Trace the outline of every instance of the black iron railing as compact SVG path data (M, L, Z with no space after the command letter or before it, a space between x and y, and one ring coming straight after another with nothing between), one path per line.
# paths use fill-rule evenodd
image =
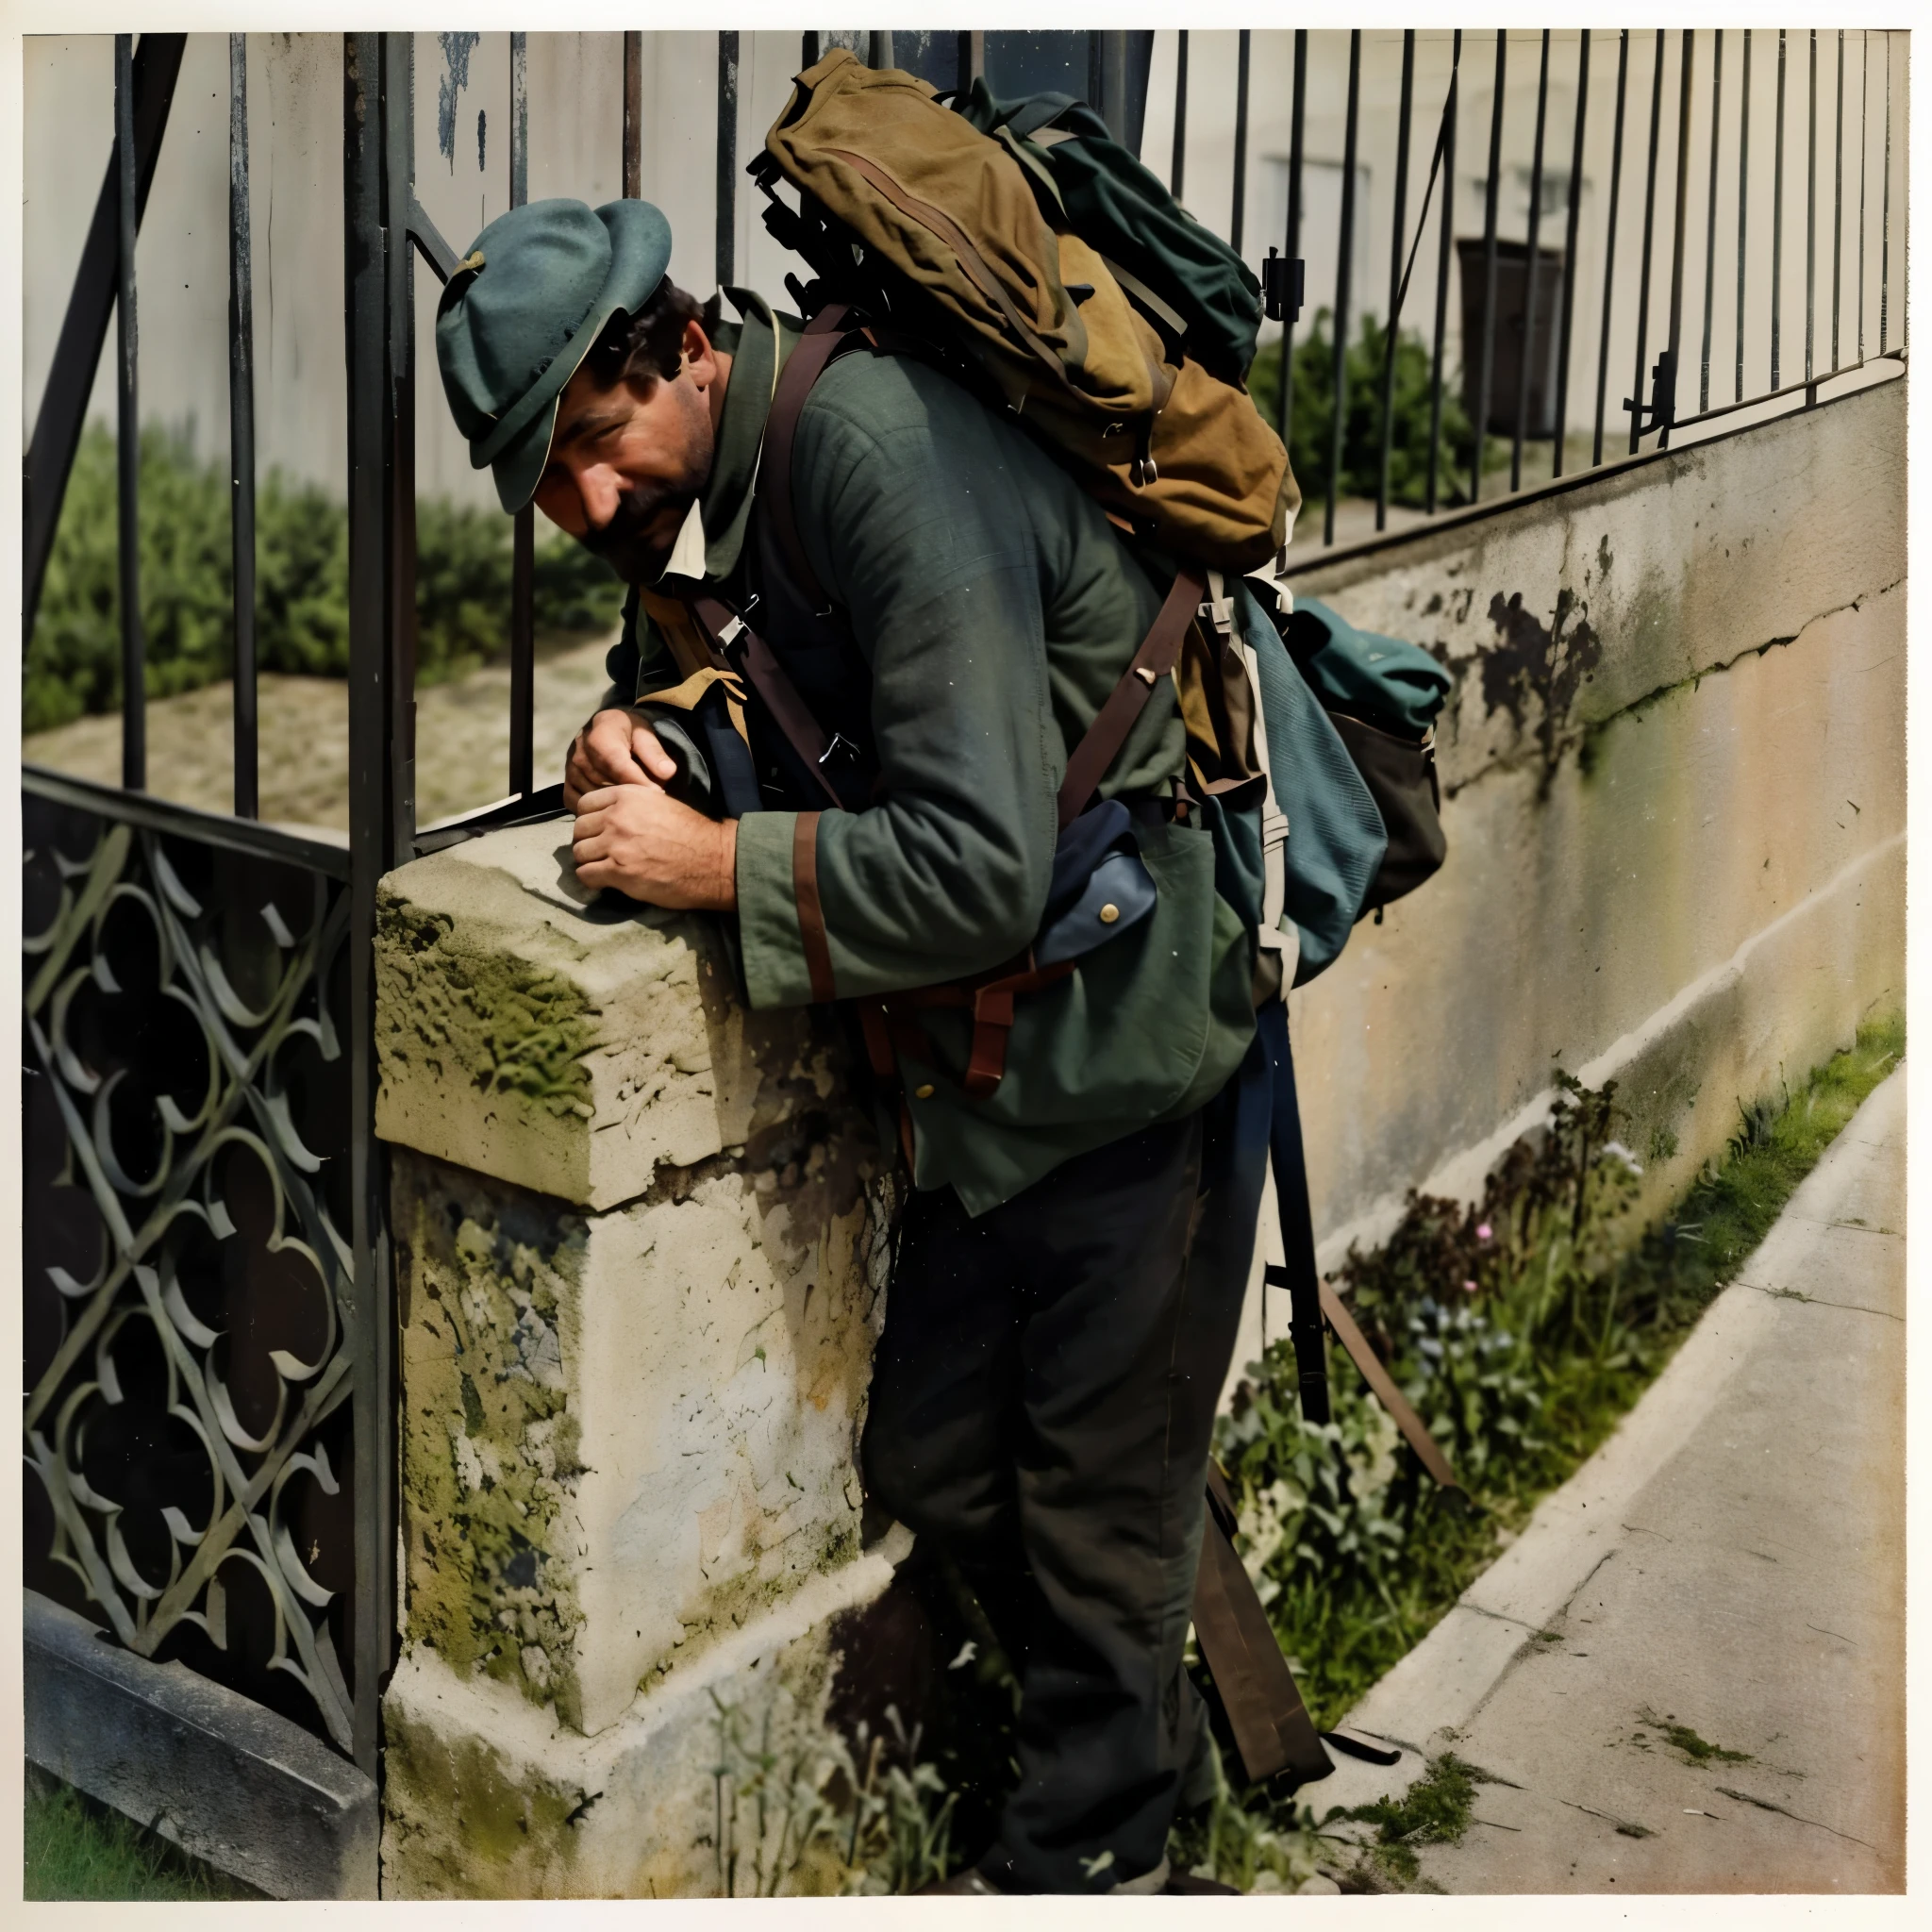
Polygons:
M1894 325L1893 116L1903 111L1890 34L1718 30L1429 34L1450 61L1436 100L1418 99L1417 34L1348 34L1345 89L1336 49L1322 49L1340 112L1322 165L1341 164L1341 223L1305 270L1333 334L1324 403L1335 430L1299 477L1307 502L1323 501L1323 543L1338 541L1337 506L1349 493L1341 427L1350 408L1346 352L1357 262L1368 240L1356 185L1367 149L1358 107L1369 80L1399 72L1400 108L1372 164L1390 175L1388 297L1380 333L1388 361L1379 386L1374 529L1389 523L1394 345L1428 223L1437 225L1424 513L1522 490L1526 442L1548 441L1553 479L1576 465L1568 439L1587 438L1588 466L1678 441L1751 408L1813 406L1825 387L1905 359L1906 341ZM1304 257L1310 35L1292 34L1283 255ZM1479 230L1457 236L1458 93L1472 77L1489 88ZM1190 129L1204 125L1195 34L1175 34L1170 184L1187 197ZM1238 245L1253 235L1247 215L1250 35L1241 34L1236 66L1233 193L1226 211L1196 210ZM1776 64L1769 220L1755 204L1751 74L1769 43ZM1507 235L1500 193L1511 137L1528 134L1528 211L1520 237ZM1800 289L1793 261L1801 139L1805 214L1803 378L1793 381L1788 327ZM1279 426L1288 435L1295 408L1297 321L1290 319L1279 372ZM1551 158L1568 151L1560 249L1550 245ZM1456 392L1455 356L1472 434L1446 449L1444 398ZM1721 260L1718 236L1735 151L1735 264ZM1727 323L1733 335L1730 396L1713 394L1712 358ZM1605 178L1590 185L1588 162L1605 113L1610 122ZM1867 248L1878 254L1876 341L1867 336ZM1451 258L1460 257L1462 327L1452 348ZM1700 329L1695 389L1684 368L1686 316ZM1511 71L1534 50L1536 89L1510 92ZM1579 284L1598 282L1593 331L1580 325ZM1415 161L1431 157L1419 213L1409 217ZM1580 383L1594 399L1586 422L1571 421L1571 400ZM1800 54L1807 62L1803 102L1787 73ZM1641 158L1641 219L1634 215L1633 148ZM1572 99L1567 128L1552 91L1558 83ZM1600 58L1614 43L1614 79Z

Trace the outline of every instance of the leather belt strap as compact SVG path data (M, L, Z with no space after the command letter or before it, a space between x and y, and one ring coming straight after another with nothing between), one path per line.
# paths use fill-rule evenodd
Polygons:
M1197 567L1186 564L1179 570L1153 625L1132 660L1069 759L1058 801L1058 825L1063 829L1080 814L1118 754L1160 676L1171 674L1178 661L1184 636L1205 593L1205 577Z
M1297 1786L1327 1777L1334 1770L1252 1583L1231 1543L1236 1513L1223 1474L1210 1460L1208 1474L1208 1508L1191 1611L1197 1638L1250 1783L1287 1774Z
M971 1098L990 1097L1003 1079L1015 995L1039 990L1071 974L1076 962L1070 959L1041 967L1032 966L1029 953L1024 965L976 984L943 983L893 994L885 1010L893 1024L894 1044L931 1064L931 1049L911 1044L908 1036L924 1039L915 1026L908 1026L893 1011L893 1008L971 1007L974 1024L968 1065L961 1085Z
M1425 1427L1416 1411L1402 1394L1346 1307L1324 1278L1320 1285L1321 1310L1355 1364L1431 1476L1445 1489L1460 1489L1450 1463Z
M820 811L798 812L794 822L793 858L793 882L802 949L808 969L813 1001L825 1004L836 999L836 986L819 893L816 866L816 846Z

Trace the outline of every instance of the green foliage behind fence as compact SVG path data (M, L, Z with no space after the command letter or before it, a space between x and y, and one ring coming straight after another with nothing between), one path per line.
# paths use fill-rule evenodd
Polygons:
M1324 308L1294 348L1291 455L1291 469L1307 502L1321 501L1326 491L1335 424L1332 313ZM1424 507L1430 439L1431 357L1420 334L1397 330L1391 416L1390 502L1413 508ZM1346 349L1341 495L1373 498L1376 493L1380 467L1382 388L1387 334L1375 316L1363 316L1357 340ZM1438 502L1443 508L1465 501L1473 438L1456 388L1445 375L1438 475ZM1248 375L1248 386L1265 421L1278 423L1282 357L1280 340L1261 349Z
M155 698L197 688L231 675L233 647L229 489L225 464L197 462L185 434L152 426L143 433L141 466L141 602L146 635L146 690ZM24 730L34 733L89 713L115 710L121 705L115 442L111 431L97 423L87 430L76 457L24 670ZM269 473L258 490L257 550L258 663L266 671L342 677L348 671L347 526L345 507L324 489ZM493 510L428 500L418 510L418 678L427 684L488 662L507 649L511 565L509 520ZM534 605L539 634L605 628L616 622L624 591L606 567L564 538L553 538L536 546Z

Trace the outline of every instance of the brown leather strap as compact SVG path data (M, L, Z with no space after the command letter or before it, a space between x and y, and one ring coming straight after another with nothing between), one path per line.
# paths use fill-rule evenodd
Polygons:
M758 481L761 509L771 520L794 586L815 609L828 608L829 602L807 558L797 529L793 507L791 465L798 421L810 390L826 366L857 332L844 328L849 305L834 303L822 309L807 325L802 338L786 358L776 382L767 418Z
M1255 1588L1229 1540L1234 1514L1221 1472L1210 1462L1208 1473L1209 1507L1204 1532L1192 1609L1196 1637L1234 1737L1247 1780L1254 1783L1286 1773L1297 1787L1328 1776L1334 1768L1304 1703Z
M1058 824L1063 829L1083 810L1122 747L1159 677L1174 670L1189 625L1206 592L1206 578L1195 566L1182 566L1154 623L1132 661L1070 758L1058 796Z
M763 639L717 598L700 595L688 601L694 621L721 656L725 656L723 641L728 635L734 644L741 643L737 659L745 680L755 690L775 725L825 794L832 808L842 808L842 802L824 768L830 744L821 725Z
M1460 1489L1452 1468L1419 1416L1401 1392L1339 1296L1324 1278L1320 1287L1322 1311L1341 1342L1430 1475L1445 1489Z
M821 812L800 812L795 819L793 847L793 885L803 954L807 964L813 1001L823 1003L836 999L836 986L819 893L816 864L816 841Z

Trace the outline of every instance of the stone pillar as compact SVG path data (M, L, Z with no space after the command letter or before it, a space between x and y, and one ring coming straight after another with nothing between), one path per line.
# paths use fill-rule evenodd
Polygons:
M820 1721L837 1660L828 1622L883 1591L905 1534L863 1549L856 1450L884 1279L875 1141L844 1094L836 1039L808 1015L747 1013L718 923L585 898L571 871L565 825L556 821L483 836L406 866L385 880L377 923L379 1133L389 1142L400 1328L402 1657L386 1700L385 1892L398 1896L684 1895L748 1889L726 1866L778 1855L718 1841L720 1726L808 1730ZM809 1874L790 1871L783 1889L814 1889Z

